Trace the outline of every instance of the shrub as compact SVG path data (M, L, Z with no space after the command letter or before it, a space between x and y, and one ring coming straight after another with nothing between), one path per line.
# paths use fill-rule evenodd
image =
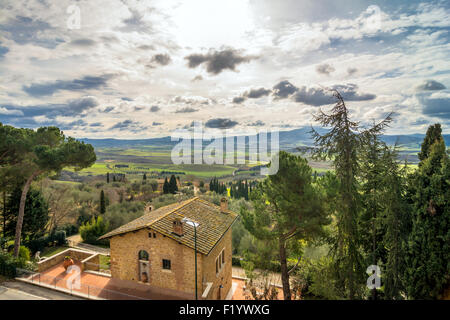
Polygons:
M30 251L27 247L23 246L20 246L19 251L19 259L21 259L25 261L30 261Z
M12 278L16 277L17 273L17 268L27 269L31 269L35 266L31 264L28 264L26 260L19 257L20 258L16 258L11 254L0 251L0 274L4 276Z
M84 242L91 244L106 244L109 243L105 240L98 240L98 238L106 233L108 229L108 223L104 221L101 216L97 217L98 218L93 217L90 222L87 222L80 227L80 235Z

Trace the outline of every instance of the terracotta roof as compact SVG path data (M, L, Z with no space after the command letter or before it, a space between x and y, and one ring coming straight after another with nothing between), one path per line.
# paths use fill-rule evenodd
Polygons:
M220 207L214 204L196 197L189 200L179 203L172 204L158 209L145 215L106 234L99 239L103 239L126 233L144 228L152 229L189 247L194 248L194 227L184 223L183 228L184 232L183 236L178 236L173 233L173 221L177 218L188 218L198 223L197 232L197 251L207 256L239 216L231 211L221 212Z

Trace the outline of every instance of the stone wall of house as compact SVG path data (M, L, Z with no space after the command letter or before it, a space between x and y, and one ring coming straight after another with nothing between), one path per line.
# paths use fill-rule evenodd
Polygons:
M204 278L204 282L212 282L213 285L207 298L209 300L214 300L219 298L219 289L220 291L220 299L225 299L232 286L232 230L230 228L219 242L210 253L209 255L205 257L203 262ZM216 260L221 252L224 249L225 259L225 263L216 275ZM221 285L224 288L220 288Z
M195 290L195 264L194 253L192 249L170 238L146 228L137 231L115 236L110 239L111 273L112 277L124 280L128 280L139 281L139 250L145 250L149 255L149 285L181 291L194 294ZM198 295L200 298L203 291L202 274L203 276L203 255L199 253L197 257L198 287ZM171 260L171 270L167 270L163 269L163 259ZM157 238L152 237L154 232Z

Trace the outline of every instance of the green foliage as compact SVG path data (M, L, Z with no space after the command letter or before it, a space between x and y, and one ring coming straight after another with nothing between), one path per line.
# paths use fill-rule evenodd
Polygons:
M108 209L104 216L103 215L105 222L109 225L108 231L113 230L131 221L138 218L144 214L144 208L145 204L142 202L138 202L128 202L112 204Z
M360 183L358 179L359 165L361 150L368 138L379 134L391 121L390 115L380 123L364 131L360 130L358 123L351 120L349 116L349 112L341 95L335 90L334 95L337 101L329 115L321 111L313 118L324 127L332 127L329 131L322 135L312 128L312 132L316 148L313 151L313 158L321 160L330 159L333 163L338 183L338 191L333 198L329 198L328 201L333 201L334 214L336 218L336 230L330 239L332 244L331 250L335 270L337 270L338 281L336 291L346 292L346 296L351 299L363 297L365 286L365 270L362 253L360 249L361 240L358 230L358 222L362 207L362 201L360 193Z
M31 240L41 237L45 233L45 229L49 219L48 205L41 194L40 190L32 189L28 192L25 204L25 213L22 228L22 240L28 239ZM11 237L15 235L17 220L22 192L21 188L16 188L9 196L6 206L6 225L5 232L7 236Z
M324 228L330 221L323 205L323 193L312 182L312 171L305 159L282 151L279 154L279 168L277 173L269 176L254 189L250 195L253 211L242 207L241 214L243 223L246 229L255 237L260 240L264 240L266 249L272 246L279 248L278 257L281 267L284 296L290 299L289 278L287 264L288 250L295 255L301 255L301 246L299 240L306 241L316 239L325 235ZM260 254L255 257L259 264L272 260Z
M28 264L26 260L22 257L15 258L12 254L4 252L0 250L0 275L2 275L11 278L15 278L17 275L17 268L28 269L33 268L33 265ZM22 255L24 255L23 252L23 248L22 251Z
M420 153L418 155L419 159L421 162L426 159L429 155L431 150L431 146L438 140L439 140L443 139L441 126L439 123L429 127L427 130L426 135L422 144Z
M215 176L210 182L209 187L210 191L213 191L217 193L222 195L226 193L227 189L224 183L219 182L219 181Z
M434 299L439 298L450 280L450 209L449 205L450 193L450 165L449 158L445 151L445 143L441 136L435 138L433 143L429 148L428 156L421 161L418 171L410 177L409 194L413 207L412 230L408 239L408 253L406 257L406 263L407 267L406 278L407 293L409 298L418 299ZM425 148L423 154L427 154ZM424 144L428 141L426 137Z
M100 214L104 214L106 211L106 203L105 194L103 190L101 190L100 197L100 204L99 208L100 210Z
M170 193L170 188L169 183L167 179L167 176L164 181L163 188L163 193L166 194Z
M27 247L23 246L20 246L19 253L19 259L21 259L25 261L29 261L30 259L30 251Z
M169 183L169 187L168 192L174 194L178 191L177 180L175 176L173 175L171 175Z
M96 217L98 218L93 217L90 222L87 222L80 227L79 232L80 230L80 235L84 242L91 244L103 244L107 242L98 240L99 237L107 233L109 227L107 222L103 218L102 216Z

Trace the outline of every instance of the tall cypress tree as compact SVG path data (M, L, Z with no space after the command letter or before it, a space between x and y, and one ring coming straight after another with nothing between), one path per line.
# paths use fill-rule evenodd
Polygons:
M101 190L100 197L100 214L104 214L106 211L106 202L105 195L103 190Z
M170 188L169 183L167 179L167 178L166 176L163 186L163 193L166 194L170 193Z
M413 207L412 230L409 236L409 249L406 258L407 269L406 276L407 293L409 298L418 299L435 299L440 297L445 287L450 280L450 208L448 199L450 199L450 168L449 157L446 152L445 143L441 135L435 133L440 131L440 125L431 126L422 146L422 158L417 171L410 179L410 196Z
M175 176L173 175L171 175L169 183L169 192L173 194L174 194L178 191L177 180Z
M111 182L110 181L109 171L107 174L106 181L107 179L107 183Z

